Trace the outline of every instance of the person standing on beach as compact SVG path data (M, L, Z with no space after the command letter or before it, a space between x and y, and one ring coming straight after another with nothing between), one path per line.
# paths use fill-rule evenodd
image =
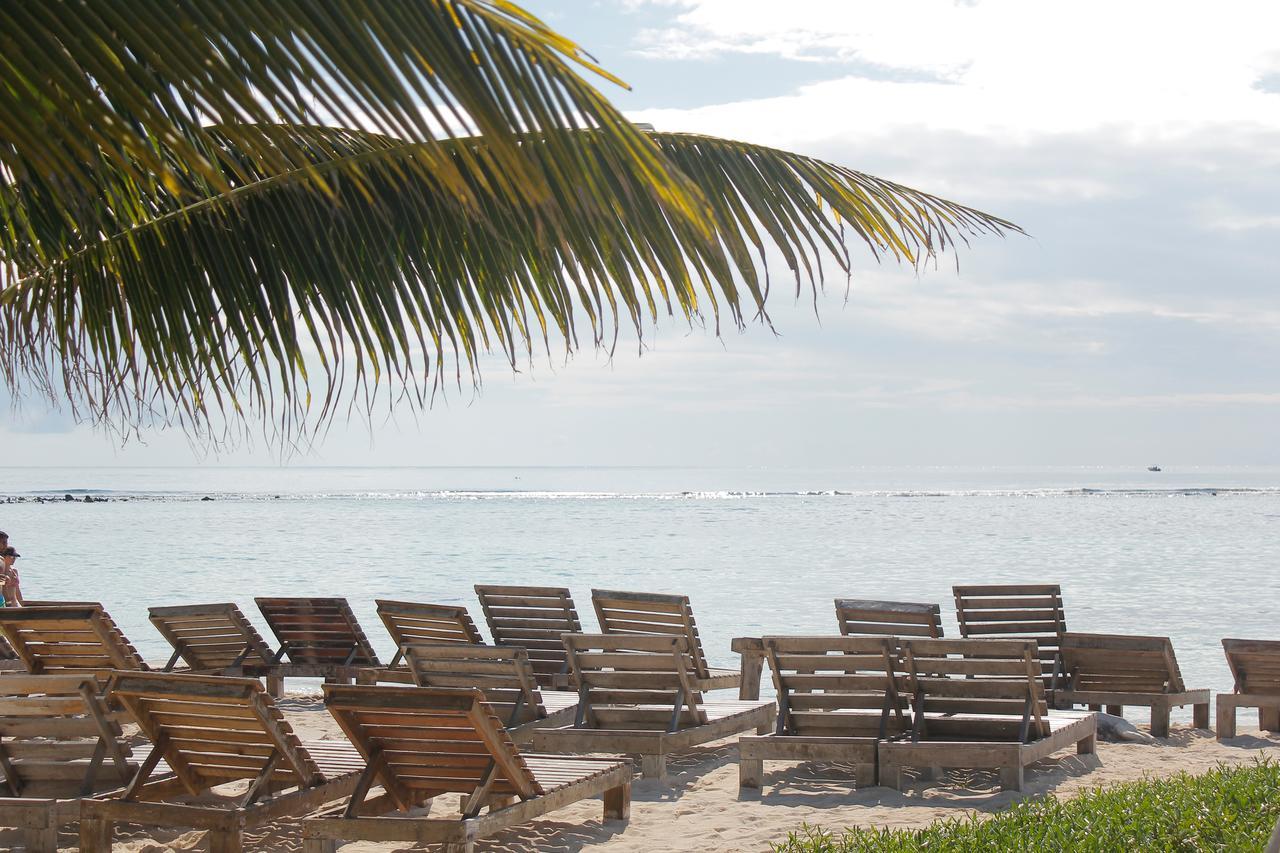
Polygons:
M0 582L3 592L3 606L10 607L18 607L23 606L19 575L15 566L16 560L20 555L9 543L7 533L0 531Z

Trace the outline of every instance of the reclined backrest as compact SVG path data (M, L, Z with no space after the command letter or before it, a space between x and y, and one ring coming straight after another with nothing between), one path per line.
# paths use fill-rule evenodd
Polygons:
M569 590L564 588L521 586L476 585L475 589L495 644L525 648L539 683L549 684L554 677L568 672L568 659L561 638L564 633L582 633L583 629Z
M290 662L312 664L381 666L375 652L346 600L342 598L279 598L261 597L254 600L280 644L276 656L286 656Z
M563 639L570 656L571 673L579 690L577 727L674 731L707 723L707 716L701 705L703 696L693 685L693 661L686 638L677 635L655 636L612 634L565 634Z
M891 637L763 637L763 643L778 698L777 733L791 735L880 737L905 731L908 726L909 697L900 694L895 680L896 639Z
M448 642L466 644L482 644L483 640L465 607L459 606L408 602L380 599L376 601L378 614L396 645L397 651L391 662L391 666L397 665L403 657L402 650L404 646L420 642L431 643Z
M1166 637L1079 633L1066 633L1062 637L1061 653L1067 688L1077 691L1154 694L1184 692L1185 688L1170 639Z
M913 696L913 736L932 740L994 740L1028 742L1048 735L1047 707L1036 644L1027 640L950 640L912 639L902 640L900 667L905 676L904 689Z

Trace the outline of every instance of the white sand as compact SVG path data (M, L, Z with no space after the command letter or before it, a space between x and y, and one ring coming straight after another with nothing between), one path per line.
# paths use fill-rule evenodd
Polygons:
M736 747L732 739L668 759L669 785L635 778L630 822L602 824L599 800L582 802L477 844L479 850L520 851L561 851L764 850L806 822L834 830L848 826L919 827L937 819L998 810L1022 796L1049 792L1065 798L1096 786L1185 771L1199 773L1223 763L1244 764L1263 754L1280 759L1280 736L1249 732L1221 744L1209 733L1175 728L1170 738L1155 745L1099 743L1096 756L1078 756L1070 749L1027 769L1024 794L1001 792L994 771L950 771L940 781L916 782L903 794L880 787L854 792L851 770L840 766L767 762L763 793L739 796ZM200 832L147 831L137 827L118 827L117 849L135 853L206 849ZM317 700L296 697L282 703L296 732L304 740L342 737ZM246 835L246 848L253 851L299 851L301 844L298 826L283 823ZM398 843L351 843L340 848L349 853L418 849ZM7 849L21 842L15 831L0 831L0 847ZM432 813L443 817L457 800L447 797ZM76 840L68 831L60 839L69 848Z

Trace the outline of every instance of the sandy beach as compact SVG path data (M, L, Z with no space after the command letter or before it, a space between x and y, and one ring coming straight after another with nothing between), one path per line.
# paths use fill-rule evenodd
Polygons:
M635 779L630 823L602 824L599 800L581 802L477 844L479 851L649 851L677 849L739 851L764 851L806 822L834 831L847 826L916 827L971 812L995 812L1022 797L1050 793L1065 798L1097 786L1186 772L1201 773L1221 764L1248 763L1263 755L1280 759L1280 736L1243 728L1239 737L1219 743L1211 733L1175 726L1170 738L1151 744L1099 743L1096 756L1078 756L1069 749L1028 768L1024 793L1001 792L995 771L951 771L937 781L913 782L903 794L880 786L853 792L852 769L831 765L768 762L762 793L739 796L736 746L734 738L671 757L666 783ZM120 826L117 831L117 849L135 853L205 849L203 833ZM295 694L280 702L297 734L304 740L340 740L341 734L315 694ZM297 851L303 849L298 825L282 822L262 831L246 833L247 851ZM351 853L382 853L410 848L407 844L359 842L340 848ZM457 808L455 796L438 799L431 812L443 817ZM0 847L8 849L21 843L15 830L0 831ZM77 841L71 832L63 832L61 844L70 847ZM228 785L228 795L239 789Z

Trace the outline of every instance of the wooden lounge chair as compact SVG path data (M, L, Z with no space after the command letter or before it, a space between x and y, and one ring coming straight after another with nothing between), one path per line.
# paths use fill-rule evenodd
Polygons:
M700 691L735 688L741 685L741 671L708 667L688 596L599 590L592 590L592 598L601 631L606 634L676 636L685 637L692 659L695 685Z
M578 687L578 707L572 728L538 728L532 739L536 750L559 753L640 753L644 777L664 777L666 754L750 730L763 734L769 731L777 714L774 701L727 701L705 702L694 679L693 657L684 636L593 635L565 635L563 639L570 656L571 673Z
M207 830L211 853L241 851L243 830L285 817L300 817L332 801L348 796L354 790L364 762L352 746L338 741L301 743L257 679L162 673L118 673L109 686L113 700L123 704L155 746L130 783L118 796L83 800L81 807L81 853L111 850L114 822ZM250 781L248 789L231 807L196 799L222 785L242 780ZM156 766L162 760L173 769L182 788L158 787L152 782Z
M471 853L476 840L590 797L603 795L604 820L625 820L629 817L631 766L626 760L523 755L511 741L478 689L325 685L325 704L368 764L346 807L303 822L304 853L332 853L341 841L363 840L441 843L446 853ZM455 792L466 796L458 819L381 816L418 807L434 796ZM385 794L366 800L370 787L380 784Z
M764 759L799 761L833 761L855 764L855 780L858 788L876 784L877 741L907 730L906 701L895 688L896 637L764 637L763 642L777 694L778 712L775 732L766 736L740 736L740 788L761 788Z
M1260 729L1271 732L1280 732L1280 641L1236 639L1223 639L1222 644L1234 681L1234 692L1229 694L1219 693L1216 698L1217 708L1217 739L1236 737L1236 710L1241 706L1258 708Z
M279 598L259 597L254 600L279 643L275 656L267 666L245 666L245 674L267 678L269 691L278 696L284 677L318 677L328 681L351 682L367 667L382 668L380 661L346 600L342 598Z
M941 638L943 634L939 604L852 599L835 599L835 606L838 625L842 635L880 635L900 637L914 637Z
M565 687L568 683L568 658L560 637L566 633L582 633L583 629L569 590L564 588L521 586L476 585L475 590L495 644L502 646L513 646L526 648L539 684L551 687Z
M913 715L910 739L881 742L878 747L880 784L901 790L903 767L998 768L1003 789L1022 790L1025 767L1074 743L1079 754L1095 752L1097 715L1089 713L1048 713L1036 643L1024 640L955 640L905 639L901 643L900 670L904 673L903 690L912 696Z
M519 647L476 646L453 643L409 644L402 648L417 686L439 688L476 688L481 690L486 701L516 743L525 743L532 739L533 729L546 726L572 724L577 704L577 693L539 690L527 652Z
M1036 641L1045 688L1050 688L1058 659L1058 650L1062 635L1066 630L1065 613L1060 585L1055 584L1027 584L1023 585L975 585L953 587L959 632L962 638L1021 639Z
M246 664L267 667L275 655L235 603L211 603L179 606L149 607L149 620L175 650L162 670L172 672L181 659L191 671L213 674L241 675Z
M484 641L466 608L462 606L407 602L380 599L376 601L378 614L398 649L387 667L362 673L357 680L362 683L374 683L381 681L413 683L413 675L403 661L405 646L417 643L447 643L481 645Z
M112 670L143 670L148 668L139 654L98 603L79 603L15 608L0 608L0 630L30 674L59 674L82 673L97 675L105 679Z
M58 827L80 819L80 797L121 788L138 768L120 728L127 715L107 709L96 677L86 674L61 675L10 675L0 678L0 826L22 828L26 850L48 853L58 850Z
M1171 643L1167 637L1074 633L1065 633L1062 639L1061 651L1063 678L1055 685L1054 702L1057 707L1069 708L1078 704L1088 705L1092 711L1106 705L1107 713L1122 716L1125 705L1148 706L1151 710L1151 734L1156 737L1168 737L1171 708L1192 705L1195 728L1208 728L1210 693L1208 689L1186 690Z

